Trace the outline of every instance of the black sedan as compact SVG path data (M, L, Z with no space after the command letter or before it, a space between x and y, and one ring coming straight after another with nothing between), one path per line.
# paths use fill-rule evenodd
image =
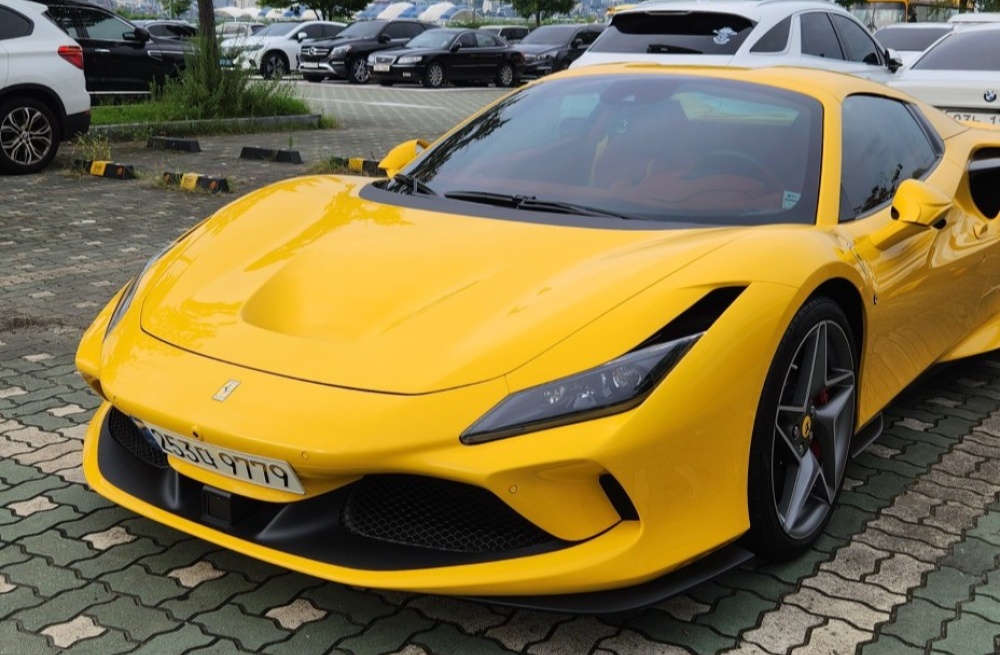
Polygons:
M535 78L552 72L566 69L574 61L592 44L604 29L604 24L554 24L540 27L534 30L513 47L524 55L525 63L524 77Z
M82 47L87 90L93 95L124 94L145 94L150 92L153 85L162 85L166 78L177 75L184 67L186 54L193 53L193 45L181 40L154 36L145 28L136 26L115 13L90 3L73 0L39 0L48 7L50 17Z
M509 87L518 83L522 75L523 56L504 41L494 35L470 29L442 28L427 31L408 41L405 48L381 51L368 56L367 62L374 80L385 87L397 83L422 83L425 87L438 88L448 83L493 82L498 86Z

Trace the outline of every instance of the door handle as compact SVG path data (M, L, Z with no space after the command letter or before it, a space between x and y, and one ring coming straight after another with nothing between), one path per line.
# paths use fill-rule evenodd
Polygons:
M99 48L94 51L98 54L110 54L110 49L105 49Z

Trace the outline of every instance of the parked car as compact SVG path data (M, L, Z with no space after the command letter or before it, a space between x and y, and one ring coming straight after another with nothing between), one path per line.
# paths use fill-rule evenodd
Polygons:
M34 173L46 167L56 155L60 142L86 132L89 128L91 101L86 87L83 49L48 18L42 5L22 0L0 0L0 172L17 174Z
M966 25L993 23L1000 22L1000 12L965 12L954 14L948 18L948 22Z
M648 603L749 558L788 560L806 552L826 531L852 459L883 431L882 409L936 364L997 349L1000 182L997 129L971 129L894 89L851 76L791 67L748 69L617 65L560 73L511 93L422 150L412 140L388 153L382 179L324 175L283 181L229 204L155 256L99 313L79 345L75 364L101 401L85 434L82 468L90 487L113 502L186 534L275 564L348 585L469 596L516 596L514 603L608 612Z
M266 79L280 77L299 68L301 42L307 39L334 37L347 26L343 23L328 21L306 21L274 23L249 36L244 36L227 39L221 42L222 59L220 63L223 67L235 66L257 71Z
M874 34L875 39L883 46L891 50L897 55L904 66L910 65L925 50L938 39L954 30L958 24L939 22L916 23L901 23L889 25L878 30Z
M374 80L385 87L397 83L420 83L429 88L438 88L448 83L493 82L498 86L507 87L515 85L521 77L524 59L523 55L497 36L476 30L459 28L442 28L427 31L410 40L404 48L370 54L367 61Z
M951 32L937 41L896 77L890 85L941 109L954 118L1000 126L1000 23L984 23Z
M148 94L154 85L162 85L167 78L178 75L185 65L185 56L194 50L190 44L180 40L153 36L145 29L102 7L78 0L37 0L48 7L48 15L83 47L88 92L100 96L123 94Z
M147 20L137 20L133 22L138 26L144 28L156 37L180 39L189 39L194 38L197 34L197 28L193 25L184 21L178 20L156 19L151 19Z
M534 78L568 68L572 62L579 58L595 41L605 28L604 24L554 24L538 27L525 37L514 47L525 57L524 78Z
M255 34L266 27L263 23L244 21L224 21L216 24L216 35L221 41L230 38L246 37Z
M382 20L360 21L351 24L331 39L309 39L302 42L300 69L305 80L319 83L329 77L345 79L352 83L363 84L370 80L370 72L367 66L368 54L383 50L402 47L412 38L427 30L438 28L436 24L412 20Z
M857 75L883 82L889 79L901 62L891 58L860 21L837 4L821 0L719 0L707 3L697 0L667 0L642 3L634 8L616 13L608 27L595 42L572 66L577 67L601 63L632 61L669 64L753 67L787 65L819 68Z
M483 25L477 29L496 35L502 38L510 44L517 44L529 34L531 30L529 27L521 25Z

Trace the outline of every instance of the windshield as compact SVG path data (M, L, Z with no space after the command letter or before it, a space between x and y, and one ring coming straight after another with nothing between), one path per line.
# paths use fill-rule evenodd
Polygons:
M256 36L280 36L288 34L299 27L300 27L300 23L274 23L262 29L254 34Z
M691 54L730 55L735 54L753 28L753 22L741 16L710 12L640 12L616 14L611 24L594 43L590 51L597 52L666 54Z
M929 70L955 70L988 71L995 73L1000 70L1000 30L988 30L986 31L966 31L953 33L925 52L911 67L912 69Z
M408 48L446 49L455 37L457 33L450 30L435 29L428 30L409 40L404 46Z
M338 39L348 39L373 38L377 36L386 24L382 22L358 21L350 25L336 35Z
M443 140L404 171L409 176L406 188L467 201L490 194L539 203L568 203L594 211L648 221L715 224L814 223L817 204L821 145L822 105L815 99L780 89L742 82L674 75L615 75L557 80L525 89L501 101Z
M856 17L867 27L873 31L889 25L906 22L906 5L902 2L870 2L854 5L850 9L851 13Z
M923 51L939 38L950 32L951 28L947 26L935 27L916 27L890 26L877 31L874 35L881 45L887 48L903 51Z
M573 35L577 30L577 26L568 25L566 26L543 26L536 29L524 37L521 41L522 44L564 45L568 43Z

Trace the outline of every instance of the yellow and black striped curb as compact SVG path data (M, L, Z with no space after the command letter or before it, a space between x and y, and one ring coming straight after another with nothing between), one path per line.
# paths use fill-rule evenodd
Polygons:
M127 180L136 179L136 175L133 166L109 161L97 160L74 160L73 165L74 169L90 175L107 178Z
M184 173L164 172L162 176L163 182L168 185L177 186L184 190L192 191L197 190L202 190L214 193L229 193L230 189L227 178L209 176L196 173Z
M331 157L330 161L332 165L344 167L354 172L362 175L376 177L384 175L384 171L379 167L379 161L360 158L353 158Z

